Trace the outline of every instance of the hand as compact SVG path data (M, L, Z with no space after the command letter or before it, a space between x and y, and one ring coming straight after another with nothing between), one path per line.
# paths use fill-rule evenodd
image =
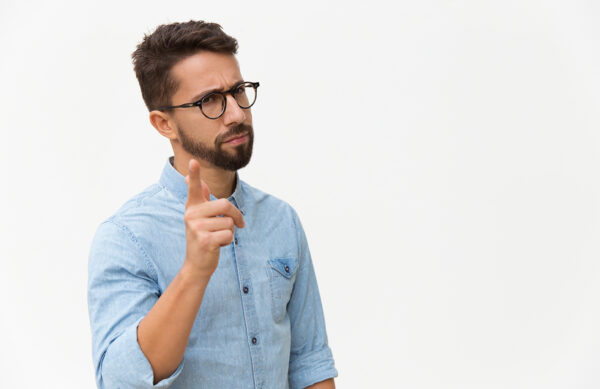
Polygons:
M186 229L186 255L185 264L191 267L197 275L209 278L217 268L220 251L220 247L231 244L234 234L234 225L241 229L246 225L241 213L228 199L218 199L210 202L210 195L208 186L201 180L199 168L199 164L194 158L189 161L188 175L185 180L188 185L188 196L184 218Z

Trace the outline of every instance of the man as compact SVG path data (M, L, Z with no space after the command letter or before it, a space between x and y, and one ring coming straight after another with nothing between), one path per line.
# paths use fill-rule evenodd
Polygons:
M144 100L150 112L150 122L159 133L170 140L174 155L166 163L159 181L134 197L98 228L92 244L89 260L88 302L93 341L93 357L98 388L333 388L337 373L328 343L320 298L306 237L296 213L287 203L252 187L240 180L237 170L247 165L251 156L254 137L250 107L254 104L259 83L243 80L236 58L237 41L224 33L219 25L197 21L160 26L140 43L132 57Z

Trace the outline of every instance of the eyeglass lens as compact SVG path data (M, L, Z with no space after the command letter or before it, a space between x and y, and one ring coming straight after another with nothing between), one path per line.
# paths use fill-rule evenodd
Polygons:
M200 107L205 116L212 118L217 118L223 113L226 102L226 96L222 93L211 93L202 98ZM256 90L251 83L245 83L239 85L232 93L232 95L240 107L244 109L248 108L254 104L256 97Z

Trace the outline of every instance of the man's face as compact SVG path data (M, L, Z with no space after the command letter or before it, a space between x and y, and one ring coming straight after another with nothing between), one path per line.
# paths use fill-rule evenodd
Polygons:
M253 133L251 113L250 109L241 109L232 96L228 94L225 113L217 119L209 119L205 117L199 108L181 108L172 110L170 114L177 127L178 140L183 150L192 156L205 161L216 167L226 170L235 171L247 165L251 158L253 143ZM237 61L233 55L209 52L200 52L177 63L172 69L171 73L178 83L178 88L171 101L173 106L196 101L211 91L223 91L228 90L238 82L243 81ZM236 139L230 142L225 141L241 135L246 135L244 139Z

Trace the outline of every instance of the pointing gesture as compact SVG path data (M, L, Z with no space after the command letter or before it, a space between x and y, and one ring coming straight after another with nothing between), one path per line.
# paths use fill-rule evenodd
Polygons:
M201 180L199 164L196 160L190 159L186 181L188 185L188 196L184 218L186 229L186 257L185 262L191 266L202 276L210 277L217 267L221 247L231 244L234 236L234 227L243 228L245 224L242 214L228 199L221 199L210 201L209 187Z
M186 208L191 205L196 204L202 203L210 200L210 195L208 187L201 179L200 176L199 165L197 161L193 159L190 159L188 167L188 176L186 176L186 182L188 185L188 196L187 201Z

